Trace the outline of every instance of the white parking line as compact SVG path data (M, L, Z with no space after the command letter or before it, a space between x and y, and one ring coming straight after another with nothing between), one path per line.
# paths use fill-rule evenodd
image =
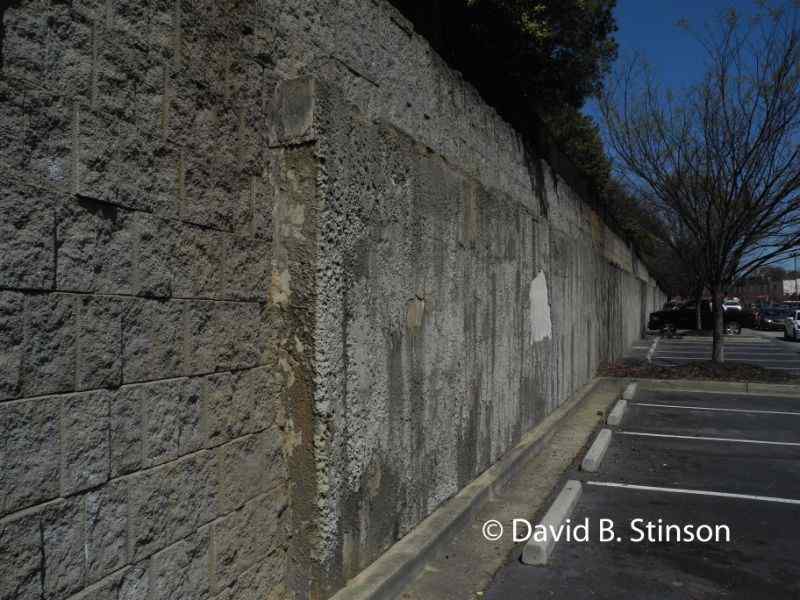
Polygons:
M590 481L585 481L586 485L619 488L682 494L708 496L762 501L769 502L800 505L800 499L795 499L724 492L662 487L610 482Z
M791 357L800 359L800 355L792 353L782 352L744 352L732 350L725 348L725 356L732 355L742 357L767 358L772 357ZM670 349L662 347L658 349L658 354L676 354L711 355L711 349L698 349L686 350Z
M800 371L800 363L795 367L790 367L768 366L769 370L795 371ZM656 364L656 366L675 366L675 363L666 362L659 364L658 361L661 360L657 357L653 360L653 364ZM710 360L708 359L671 359L674 360Z
M765 362L773 363L774 362L796 362L800 367L800 357L796 358L787 358L783 359L777 358L755 358L743 357L731 358L726 355L726 359L734 361ZM710 356L671 356L657 355L653 359L698 360L710 360Z
M800 416L800 412L780 411L760 410L734 409L730 408L708 407L704 407L684 405L675 405L652 403L647 403L638 402L631 406L641 406L662 408L679 409L707 411L742 413L755 414L784 415Z
M700 441L707 441L726 442L755 444L785 446L792 446L799 447L800 443L796 442L781 442L765 440L759 440L735 438L710 437L698 436L692 436L672 434L664 434L644 432L618 431L617 433L625 435L645 437L652 437L676 439L682 439Z
M777 355L796 354L796 353L784 350L743 350L726 346L725 349L727 353L749 355ZM685 353L691 353L711 351L711 347L703 348L674 348L666 347L662 344L659 350L666 352Z
M648 363L652 362L653 355L655 354L659 341L660 338L657 337L653 342L647 353L647 359Z

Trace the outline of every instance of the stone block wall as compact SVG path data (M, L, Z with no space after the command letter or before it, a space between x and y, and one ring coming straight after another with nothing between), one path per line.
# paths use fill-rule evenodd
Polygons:
M481 99L385 0L15 0L3 4L0 32L0 599L241 599L326 598L435 508L501 456L531 427L587 380L602 361L619 355L642 330L641 315L661 301L661 294L624 241L609 230L566 181Z
M236 19L217 3L36 0L4 3L0 89L0 599L79 598L174 599L284 597L290 510L283 442L283 378L273 347L282 317L268 303L272 274L272 199L265 182L269 161L262 141L264 92L273 86L254 62L221 82L225 41Z

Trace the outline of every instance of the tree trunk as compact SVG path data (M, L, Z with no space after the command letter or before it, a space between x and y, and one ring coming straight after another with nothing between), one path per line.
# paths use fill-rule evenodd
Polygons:
M696 330L700 332L703 328L702 319L702 290L695 295L696 303Z
M724 332L723 294L717 287L712 288L713 308L713 340L712 361L716 363L724 363L724 340L723 336Z

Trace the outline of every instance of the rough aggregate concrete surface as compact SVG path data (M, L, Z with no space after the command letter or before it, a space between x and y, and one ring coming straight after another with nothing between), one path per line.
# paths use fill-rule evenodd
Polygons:
M3 5L0 59L0 599L319 599L328 597L428 514L506 452L521 436L589 379L601 362L619 357L641 330L643 315L661 301L660 292L634 254L542 159L531 155L522 140L385 0L202 0L14 0Z

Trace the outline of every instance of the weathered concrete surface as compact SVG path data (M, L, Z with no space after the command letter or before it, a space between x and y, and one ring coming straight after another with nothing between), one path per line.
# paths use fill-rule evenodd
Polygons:
M3 6L0 66L0 524L2 544L0 598L139 597L246 598L325 598L498 457L589 378L600 361L617 356L642 328L641 316L659 300L659 293L633 254L542 159L382 0L240 1L16 0Z
M348 577L355 575L398 538L504 454L531 428L587 382L602 361L616 358L640 335L642 307L651 308L659 292L644 281L641 265L635 273L610 262L619 255L606 253L606 240L618 241L607 228L601 236L592 236L592 214L561 181L550 180L549 217L466 174L387 124L371 121L345 102L335 87L307 85L305 91L319 95L315 102L322 210L319 261L315 406L318 414L316 456L319 479L320 556Z
M601 379L567 416L554 427L546 451L536 453L523 462L512 478L501 489L494 491L490 500L478 511L470 516L468 526L462 528L436 555L414 579L406 585L398 596L398 600L461 600L481 597L496 573L507 562L510 555L520 544L513 542L513 535L505 535L494 543L488 543L482 533L482 526L487 520L496 519L504 525L504 532L509 532L514 518L524 518L536 524L561 490L571 467L576 466L576 457L586 450L593 434L622 388L619 383ZM567 407L572 401L560 407Z

